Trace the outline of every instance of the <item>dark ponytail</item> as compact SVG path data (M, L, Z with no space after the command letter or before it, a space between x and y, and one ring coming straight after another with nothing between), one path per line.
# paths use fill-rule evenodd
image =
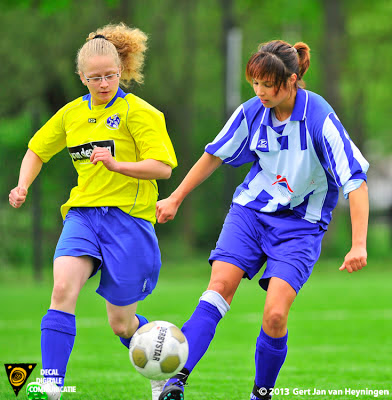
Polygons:
M310 63L310 49L308 45L302 42L297 42L293 47L297 50L298 56L299 69L298 80L301 81L303 76L307 71L309 67Z

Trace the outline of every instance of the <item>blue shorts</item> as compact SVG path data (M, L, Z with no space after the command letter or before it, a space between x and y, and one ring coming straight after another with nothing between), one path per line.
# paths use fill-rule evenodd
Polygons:
M67 213L64 223L63 230L56 248L54 259L61 256L76 256L88 255L94 259L95 268L91 276L94 276L99 269L101 270L100 284L96 291L109 302L118 306L125 306L144 299L156 287L161 265L161 258L157 239L153 225L148 221L130 216L116 207L81 207L72 209Z
M297 293L308 279L320 254L322 238L325 232L316 224L311 223L294 215L292 211L286 210L274 213L264 213L233 203L227 216L215 248L211 253L209 260L211 264L215 260L227 262L235 265L244 271L244 276L251 280L259 271L267 260L267 265L263 274L259 281L260 286L267 291L270 277L277 277L289 283Z

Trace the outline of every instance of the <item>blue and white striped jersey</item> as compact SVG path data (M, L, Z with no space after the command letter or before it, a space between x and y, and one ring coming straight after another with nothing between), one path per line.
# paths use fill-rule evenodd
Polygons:
M243 183L237 187L232 202L263 212L275 212L290 208L298 216L312 223L318 223L325 230L331 219L331 214L337 203L339 187L343 187L343 193L347 199L349 193L357 188L365 181L369 164L352 141L331 107L321 96L306 90L298 89L294 109L289 122L284 126L273 127L270 109L263 106L257 96L238 107L214 141L206 146L205 151L222 159L224 163L237 167L249 162L253 164Z

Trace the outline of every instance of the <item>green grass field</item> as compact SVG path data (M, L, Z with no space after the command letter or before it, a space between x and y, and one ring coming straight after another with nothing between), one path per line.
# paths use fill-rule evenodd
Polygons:
M378 397L383 399L392 398L392 338L392 315L391 292L392 272L388 263L369 264L366 270L352 275L338 271L339 262L318 262L315 271L295 302L289 320L289 352L277 383L277 388L287 388L291 394L275 395L274 399L373 399L372 395L345 394L345 389L364 390L389 390L390 395ZM104 300L94 292L99 280L95 277L84 287L77 308L77 335L66 378L66 386L76 386L76 393L63 394L63 400L113 399L118 400L150 400L150 383L133 369L126 350L112 332L107 322ZM186 400L206 399L219 400L249 399L254 377L254 347L259 330L265 295L256 282L243 280L232 304L232 308L218 327L216 336L210 348L191 376L186 393ZM48 308L51 289L50 281L40 285L20 280L16 274L8 274L0 283L2 301L0 319L0 349L1 363L33 362L38 364L28 382L40 376L40 320ZM181 326L191 314L207 284L210 272L208 264L203 260L197 259L186 265L165 264L157 289L148 299L139 305L138 311L152 320L167 320ZM15 397L4 370L0 375L0 400L13 399ZM327 395L294 395L294 388L306 390L326 390ZM327 394L334 389L344 391L339 395ZM24 387L18 398L25 398Z

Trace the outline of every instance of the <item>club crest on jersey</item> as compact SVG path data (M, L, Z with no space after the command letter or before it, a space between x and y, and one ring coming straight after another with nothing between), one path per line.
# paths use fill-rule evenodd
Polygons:
M294 192L289 185L288 181L287 181L286 177L280 176L282 175L277 175L276 178L277 179L272 185L278 184L279 185L285 188L291 193L293 193Z
M108 118L106 122L106 126L110 129L114 130L118 129L121 121L120 118L118 114L114 114Z

